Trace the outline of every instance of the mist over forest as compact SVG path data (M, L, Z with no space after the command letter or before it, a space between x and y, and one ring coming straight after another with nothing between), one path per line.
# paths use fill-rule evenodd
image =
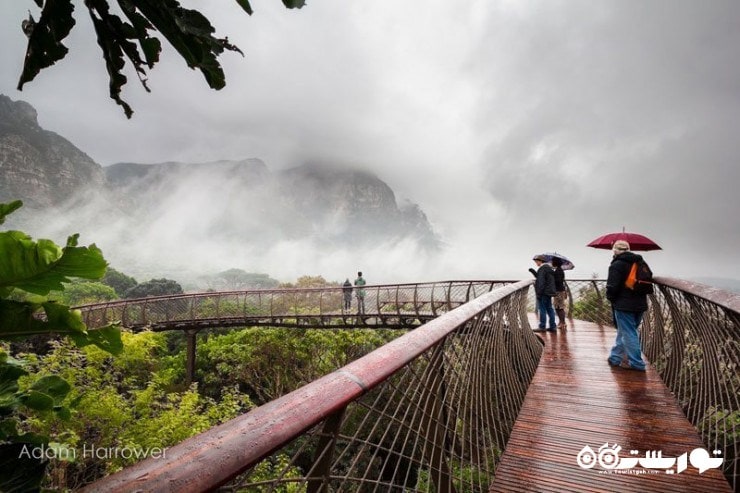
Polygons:
M119 163L104 168L63 137L40 127L33 106L0 95L0 145L4 146L0 200L24 199L25 206L7 222L9 227L25 230L37 238L49 238L63 245L69 234L80 233L82 243L97 243L113 267L138 279L168 277L195 288L202 276L233 269L266 274L287 282L304 275L321 275L331 281L341 281L362 269L374 283L418 279L444 250L444 243L418 204L397 197L391 186L371 171L337 162L305 161L289 169L274 170L258 158L197 163L169 162L151 164Z
M273 175L260 160L250 159L239 162L221 162L196 164L168 163L160 165L122 164L104 168L109 178L108 185L100 190L85 192L84 200L74 199L42 210L33 207L23 208L9 225L27 230L35 237L49 237L62 244L67 234L80 233L82 243L97 243L113 267L139 279L162 277L172 278L191 288L202 288L198 281L202 276L234 268L267 274L282 281L291 281L302 275L321 275L330 281L341 281L362 269L376 282L399 282L399 274L416 279L445 247L419 207L408 201L398 204L392 189L374 175L364 172L310 164ZM399 262L405 266L400 273L392 270Z

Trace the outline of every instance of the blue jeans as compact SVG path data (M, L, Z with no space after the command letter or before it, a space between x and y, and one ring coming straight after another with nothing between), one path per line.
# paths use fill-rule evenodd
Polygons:
M552 303L552 297L543 295L537 298L537 306L540 318L539 327L541 329L546 329L546 318L549 318L549 328L555 330L557 325L555 316L555 312Z
M609 358L610 363L614 365L619 365L625 356L630 366L637 369L644 370L646 365L641 355L641 349L638 329L643 317L643 312L631 312L615 310L613 312L615 322L617 326L617 333L615 344L611 350Z

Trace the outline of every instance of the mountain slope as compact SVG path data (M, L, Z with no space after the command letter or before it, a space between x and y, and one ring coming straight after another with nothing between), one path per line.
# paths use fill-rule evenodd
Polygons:
M29 207L45 207L62 204L72 196L74 191L103 188L105 183L105 175L101 167L67 140L55 133L43 129L38 124L36 110L30 105L22 101L13 101L6 96L0 94L0 178L0 202L20 198Z

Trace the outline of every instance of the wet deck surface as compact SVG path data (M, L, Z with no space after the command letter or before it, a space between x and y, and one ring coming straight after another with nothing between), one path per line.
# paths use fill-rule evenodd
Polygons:
M579 454L587 445L598 455L600 447L608 443L608 450L620 445L619 458L646 458L646 453L660 451L663 458L676 458L697 448L705 448L697 432L685 417L672 395L651 367L644 373L609 366L606 361L615 336L615 329L576 320L565 333L540 333L545 343L544 352L497 470L490 492L732 492L731 488L719 469L709 469L701 473L689 460L685 470L677 474L675 465L667 469L639 465L625 469L605 468L595 459L593 468L583 468L577 461ZM615 455L607 452L603 455L605 464L611 456L614 465L620 465Z

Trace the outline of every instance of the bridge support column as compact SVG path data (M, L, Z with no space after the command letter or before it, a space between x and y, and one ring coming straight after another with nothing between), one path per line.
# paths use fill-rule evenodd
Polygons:
M193 383L195 375L196 344L196 339L197 331L191 329L186 331L187 346L186 359L186 383L188 386Z

